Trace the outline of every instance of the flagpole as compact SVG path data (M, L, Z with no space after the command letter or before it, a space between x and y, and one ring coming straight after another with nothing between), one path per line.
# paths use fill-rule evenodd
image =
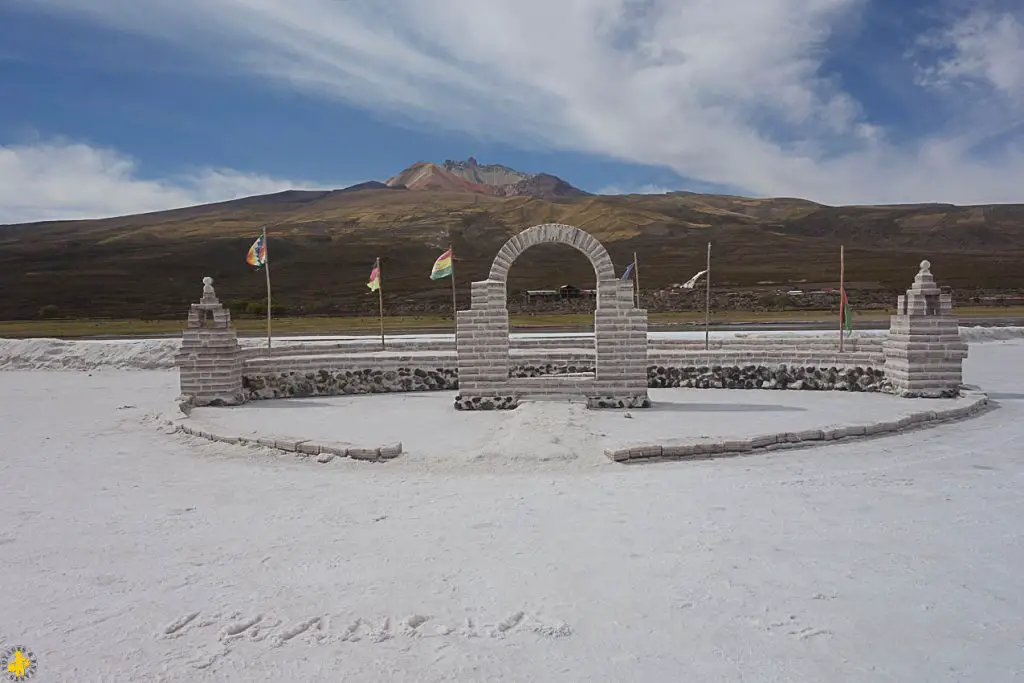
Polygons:
M706 282L705 313L705 349L709 351L709 330L710 308L710 291L711 281L710 277L711 267L711 251L712 245L709 241L707 249L706 274L705 272Z
M380 335L382 347L382 351L386 349L385 338L383 301L382 294L382 270L380 264L380 258L377 256L375 267L377 271L378 283L377 291L378 291L379 310L380 330Z
M635 307L640 309L640 296L639 279L637 259L637 255L635 251L633 254L633 271L635 287Z
M451 258L451 283L452 291L453 313L453 327L457 333L457 304L456 293L455 270L454 265L455 263L453 247L450 243L449 250Z
M267 347L269 351L272 347L271 320L271 286L269 270L269 248L267 242L266 227L264 227L262 233L264 247L267 255L264 264L266 278L267 298Z
M845 308L845 287L844 283L845 277L845 262L844 245L841 245L840 252L840 298L839 307L840 311L839 320L839 352L843 354L844 348L844 318L846 313Z

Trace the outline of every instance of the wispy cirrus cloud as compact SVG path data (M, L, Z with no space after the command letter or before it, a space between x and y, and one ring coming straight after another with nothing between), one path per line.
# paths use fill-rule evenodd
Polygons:
M938 201L967 203L1021 200L1024 151L1016 137L980 155L978 141L1009 131L1024 115L1024 104L1014 96L1021 84L1021 9L971 9L951 17L944 28L921 38L914 55L920 76L906 88L944 88L953 113L944 127L898 138L881 124L871 101L857 100L825 66L834 33L871 8L867 0L525 0L513 3L472 0L290 0L150 0L143 5L129 0L35 0L34 7L76 16L176 44L207 59L210 67L378 111L415 125L440 126L518 144L593 153L634 163L665 167L693 180L759 195L801 196L831 203ZM996 113L981 100L962 102L969 86L1004 96Z
M142 176L137 161L113 150L95 147L87 144L57 140L20 145L0 146L0 224L48 220L97 218L161 210L225 200L307 186L308 183L239 172L231 169L203 168L170 178L148 179Z

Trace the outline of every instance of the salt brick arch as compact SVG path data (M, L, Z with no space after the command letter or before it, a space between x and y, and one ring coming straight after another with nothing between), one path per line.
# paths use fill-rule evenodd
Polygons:
M606 249L598 240L588 233L571 225L550 223L537 225L526 229L508 240L499 251L492 263L488 279L494 281L507 282L508 272L511 266L524 251L536 245L546 243L560 243L573 247L585 255L592 263L599 283L604 280L617 280L614 266Z

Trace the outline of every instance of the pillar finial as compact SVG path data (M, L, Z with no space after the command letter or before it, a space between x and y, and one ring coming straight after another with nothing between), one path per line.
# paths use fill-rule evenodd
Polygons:
M213 278L211 277L207 276L202 278L203 286L203 295L201 301L204 303L217 303L218 301L213 285Z

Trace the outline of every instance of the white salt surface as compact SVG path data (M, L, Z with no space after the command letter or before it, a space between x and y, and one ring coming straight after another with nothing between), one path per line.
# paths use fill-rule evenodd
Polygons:
M0 642L21 644L37 653L38 681L801 681L1010 682L1024 670L1024 528L1024 342L972 345L965 379L986 389L1000 407L978 418L887 438L726 459L574 470L427 471L403 462L321 464L161 433L152 417L177 393L174 372L0 372L0 481L0 583L4 588Z
M194 409L189 418L177 421L193 428L221 435L315 441L355 447L375 447L401 441L408 463L431 468L487 461L489 466L536 467L538 461L574 461L581 467L620 467L606 458L603 449L646 444L690 444L895 420L926 409L943 409L971 404L971 399L934 400L927 403L881 394L839 392L672 389L651 389L652 408L629 410L589 410L579 403L557 402L526 403L512 411L455 411L453 405L456 392L403 393L261 401L230 408L203 407Z

